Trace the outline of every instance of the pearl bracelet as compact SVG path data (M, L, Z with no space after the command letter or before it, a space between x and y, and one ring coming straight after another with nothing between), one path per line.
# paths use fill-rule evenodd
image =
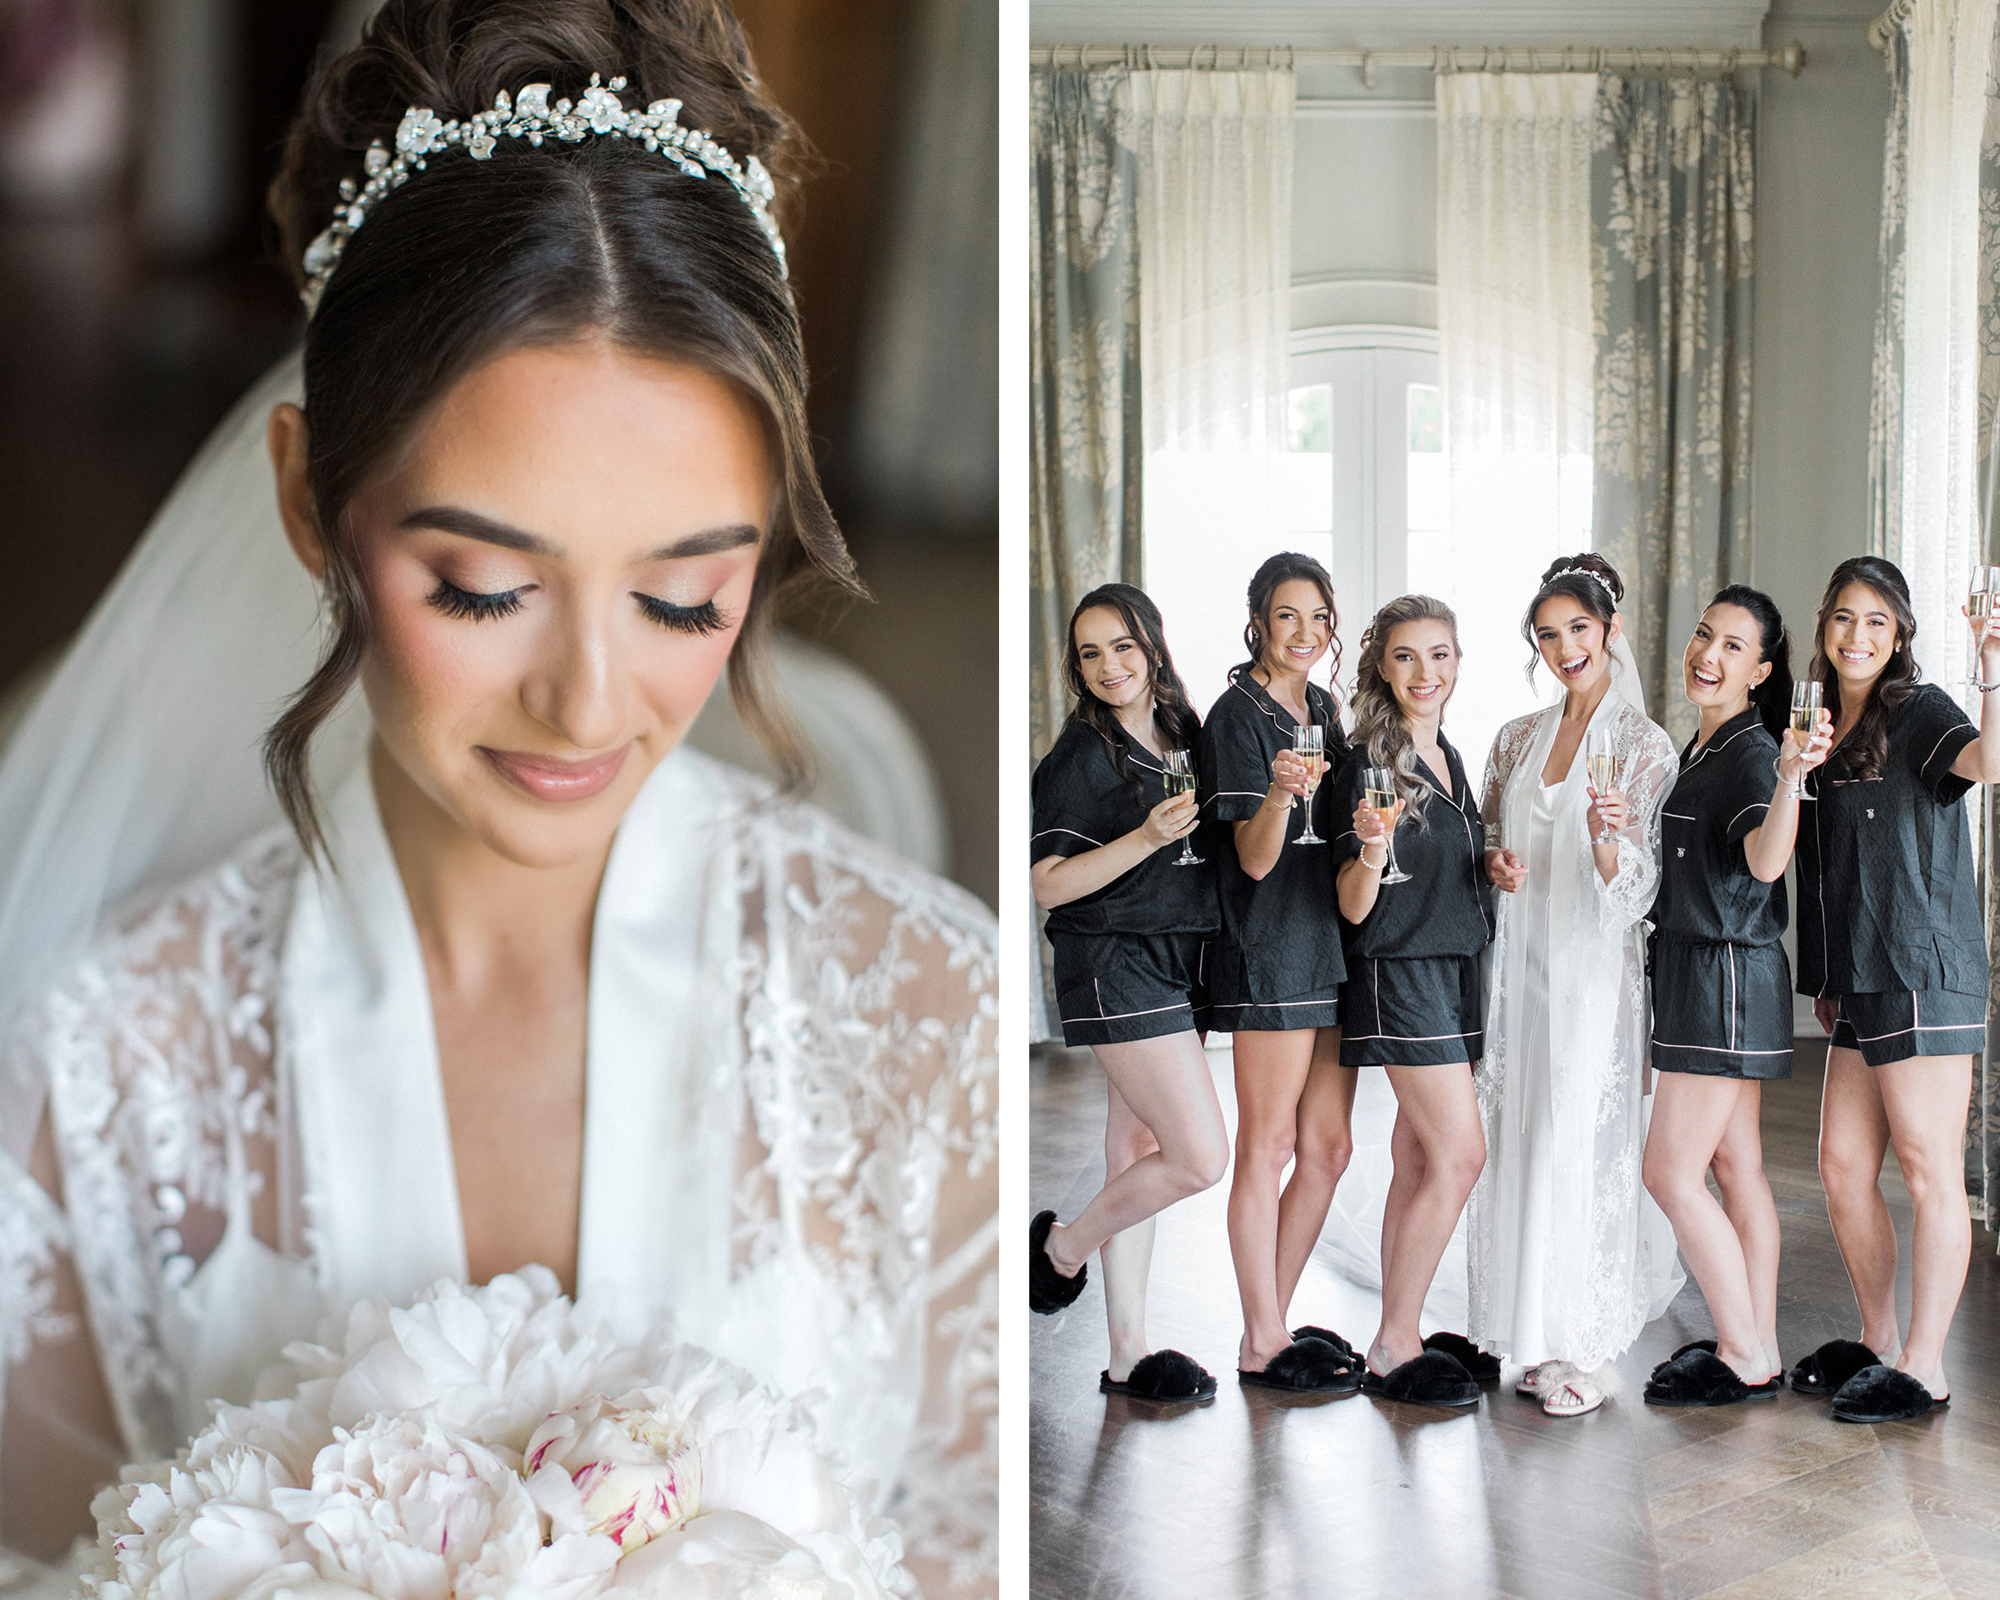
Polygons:
M1782 757L1774 757L1773 765L1774 775L1783 788L1788 798L1799 799L1804 798L1804 777L1795 780L1785 778L1781 770Z
M1375 841L1364 843L1358 858L1366 869L1378 872L1383 871L1388 863L1388 851L1385 845L1384 858L1379 862L1370 862L1367 852L1369 844Z

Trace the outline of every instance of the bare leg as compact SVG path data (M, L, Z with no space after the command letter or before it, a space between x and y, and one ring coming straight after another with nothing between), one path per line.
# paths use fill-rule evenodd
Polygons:
M1351 1112L1357 1081L1356 1071L1339 1066L1339 1031L1331 1027L1317 1030L1308 1079L1298 1105L1294 1165L1280 1201L1276 1250L1276 1281L1280 1320L1287 1320L1292 1295L1322 1231L1338 1181L1346 1169L1352 1154Z
M1276 1032L1237 1031L1233 1039L1234 1077L1238 1107L1234 1170L1228 1202L1228 1230L1245 1327L1238 1360L1240 1370L1260 1371L1290 1342L1278 1287L1277 1266L1281 1184L1296 1145L1299 1103L1312 1068L1314 1029Z
M1150 1040L1093 1047L1093 1054L1133 1115L1149 1130L1159 1147L1113 1176L1071 1223L1050 1228L1046 1252L1059 1272L1072 1276L1109 1237L1155 1215L1160 1210L1219 1181L1228 1166L1227 1136L1209 1067L1197 1035L1192 1030Z
M1776 1309L1781 1233L1774 1201L1763 1163L1761 1145L1761 1085L1752 1079L1740 1083L1736 1106L1711 1163L1725 1210L1742 1250L1762 1356L1760 1364L1771 1374L1783 1370L1776 1338Z
M1397 1231L1411 1199L1423 1182L1426 1166L1424 1150L1399 1103L1391 1140L1392 1176L1385 1197L1381 1244L1381 1258L1386 1286L1387 1263L1394 1257Z
M1862 1320L1861 1341L1886 1359L1901 1348L1894 1299L1897 1248L1893 1226L1878 1183L1891 1132L1875 1075L1856 1050L1831 1047L1828 1051L1819 1143L1819 1167L1830 1219Z
M1393 1253L1385 1256L1382 1320L1367 1357L1371 1368L1382 1374L1422 1353L1419 1317L1440 1260L1485 1162L1486 1151L1471 1071L1453 1064L1385 1067L1399 1102L1398 1126L1408 1125L1411 1138L1422 1150L1424 1171L1407 1199L1393 1234ZM1385 1214L1385 1240L1392 1233Z
M1105 1240L1100 1249L1109 1338L1109 1374L1114 1381L1125 1381L1136 1362L1149 1352L1145 1323L1147 1286L1157 1218L1150 1217ZM1140 1122L1114 1084L1107 1082L1106 1157L1107 1179L1115 1177L1136 1162L1159 1148L1150 1131Z
M1971 1083L1971 1056L1914 1057L1874 1069L1881 1100L1914 1210L1912 1320L1897 1366L1928 1385L1936 1398L1950 1392L1942 1364L1944 1344L1966 1280L1970 1249L1970 1226L1962 1163L1962 1140Z
M1646 1187L1670 1220L1680 1248L1702 1291L1717 1329L1717 1355L1749 1384L1768 1379L1742 1243L1728 1216L1707 1189L1706 1172L1737 1110L1739 1080L1663 1071L1656 1077L1655 1098L1644 1155L1643 1176Z

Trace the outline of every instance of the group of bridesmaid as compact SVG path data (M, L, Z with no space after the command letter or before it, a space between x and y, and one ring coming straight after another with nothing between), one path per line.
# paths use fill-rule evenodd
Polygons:
M1245 659L1203 721L1176 675L1159 611L1139 588L1111 583L1085 596L1072 616L1064 675L1073 710L1033 780L1032 885L1046 914L1064 1042L1092 1049L1107 1079L1106 1184L1067 1224L1043 1210L1030 1225L1030 1305L1050 1313L1074 1302L1099 1255L1110 1331L1102 1390L1166 1403L1212 1397L1216 1380L1184 1353L1149 1346L1144 1306L1156 1215L1230 1171L1231 1146L1201 1045L1210 1027L1231 1033L1238 1115L1227 1227L1244 1322L1236 1366L1242 1385L1463 1407L1514 1362L1523 1392L1560 1417L1600 1406L1612 1363L1680 1285L1674 1244L1704 1293L1717 1332L1655 1368L1644 1399L1665 1406L1719 1406L1777 1393L1778 1219L1761 1160L1759 1084L1791 1074L1793 1030L1784 868L1798 856L1798 983L1830 1037L1818 1151L1829 1213L1860 1312L1859 1339L1826 1343L1792 1367L1789 1383L1857 1423L1914 1417L1948 1401L1943 1347L1969 1264L1970 1231L1960 1154L1973 1054L1984 1047L1988 973L1963 796L2000 776L2000 747L1919 671L1908 585L1892 563L1866 556L1838 566L1820 604L1807 679L1795 696L1787 629L1769 597L1739 584L1717 593L1685 644L1682 687L1700 722L1681 754L1643 710L1611 566L1591 553L1553 563L1526 609L1521 632L1563 698L1501 729L1477 793L1442 727L1461 664L1454 613L1422 594L1391 601L1363 631L1347 714L1313 671L1342 659L1332 581L1312 558L1289 552L1267 560L1249 585ZM1381 1323L1364 1351L1324 1326L1287 1326L1289 1306L1348 1163L1357 1067L1385 1070L1398 1104L1382 1225ZM1467 1333L1419 1333L1423 1304L1462 1212L1467 1215ZM1907 1339L1895 1314L1896 1240L1878 1178L1893 1144L1914 1207L1914 1293ZM2000 688L2000 626L1978 618L1979 697Z

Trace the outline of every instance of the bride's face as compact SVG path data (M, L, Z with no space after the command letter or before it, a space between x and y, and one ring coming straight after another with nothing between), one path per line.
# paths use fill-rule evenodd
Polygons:
M518 864L556 867L602 849L649 773L685 735L723 670L747 609L773 502L772 458L755 407L720 378L690 366L636 356L599 341L511 350L473 371L446 394L390 469L355 496L347 513L372 636L361 678L383 750L417 789L463 830Z
M1617 638L1621 620L1615 612L1608 627L1570 595L1558 593L1545 600L1535 613L1534 624L1537 647L1544 662L1567 693L1578 694L1592 691L1610 670L1610 641Z

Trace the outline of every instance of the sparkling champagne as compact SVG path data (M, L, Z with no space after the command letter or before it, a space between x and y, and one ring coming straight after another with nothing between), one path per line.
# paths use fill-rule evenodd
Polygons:
M1197 785L1197 777L1191 772L1169 770L1165 775L1164 787L1167 794L1173 796L1195 792Z
M1814 730L1817 717L1817 707L1795 705L1792 709L1790 719L1791 728L1798 735L1801 745L1810 738Z
M1591 784L1601 796L1615 786L1618 765L1616 755L1609 752L1594 752L1587 757L1587 769Z
M1989 591L1973 591L1968 597L1968 614L1974 620L1986 619L1991 613L1991 605L1993 597Z

